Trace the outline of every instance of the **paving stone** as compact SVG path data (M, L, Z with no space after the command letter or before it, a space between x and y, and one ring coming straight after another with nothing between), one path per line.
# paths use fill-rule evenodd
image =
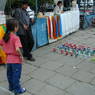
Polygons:
M61 67L56 70L58 72L70 77L71 76L76 72L78 71L78 68L75 66L65 65Z
M21 84L25 83L26 82L31 79L32 79L32 77L28 75L22 74L21 77ZM32 76L32 73L31 74Z
M5 70L6 66L7 65L0 65L0 71Z
M27 64L29 64L38 68L39 68L41 64L47 63L49 59L47 58L42 57L41 57L34 58L37 60L35 62L27 61Z
M78 65L84 59L72 57L71 56L65 56L66 57L62 56L61 58L59 58L59 61L60 63L63 63L67 65L70 65L70 66L75 66L75 65ZM56 60L56 63L58 60ZM62 57L63 57L63 58Z
M59 63L54 61L50 61L46 63L41 65L41 67L46 68L51 70L55 70L63 65L63 64L59 62Z
M92 74L88 72L84 71L81 70L81 71L76 72L72 77L77 80L85 82L90 82L95 76L95 74Z
M35 67L32 65L27 64L23 64L22 71L23 74L26 75L27 75L31 72L32 72L38 68L36 67ZM27 68L28 68L28 69L27 70Z
M43 57L44 59L48 59L49 61L53 61L60 60L61 55L57 53L49 52L51 53Z
M86 61L85 61L81 62L81 63L77 65L77 69L78 68L83 71L89 71L93 69L94 67L95 69L95 64L92 63L88 61L89 62Z
M29 93L33 94L33 95L38 93L40 90L41 92L41 90L46 84L42 82L35 79L32 79L28 81L23 84L23 87L25 87Z
M70 93L69 93L65 93L65 95L74 95Z
M6 69L2 69L1 71L0 69L0 82L5 81L7 81Z
M58 74L57 74L48 80L47 81L48 83L52 85L61 89L65 89L71 86L71 85L76 81L68 77Z
M0 82L0 87L7 89L8 89L8 82L6 81L2 81L4 82Z
M34 50L33 55L36 55L38 57L42 57L43 55L47 55L48 54L50 49L49 46L45 46L40 48L38 48L40 49L35 51ZM39 53L40 50L41 53Z
M95 86L95 76L91 82L91 84Z
M95 73L95 67L93 65L92 70L91 68L89 72L93 73L94 75Z
M42 90L38 92L38 95L65 95L66 92L59 89L55 87L48 85L47 85L43 88L42 89Z
M0 87L0 95L15 95L6 89L2 87Z
M78 58L80 57L76 58L74 56L72 57L68 55L69 56L67 56L60 54L55 54L55 56L48 56L51 57L47 59L51 59L48 61L53 61L57 63L60 63L64 65L64 64L73 65L71 66L79 64L82 60L85 60L82 58ZM68 59L69 59L69 60L68 61Z
M49 70L42 68L41 68L37 69L37 70L33 72L32 77L38 79L42 81L44 81L51 77L56 73L52 71L49 71Z
M67 89L68 92L74 95L95 95L95 87L90 85L91 84L87 84L82 82L80 83L81 82L78 82L74 83L71 87Z
M19 95L34 95L30 93L28 93L30 92L26 92L22 94Z

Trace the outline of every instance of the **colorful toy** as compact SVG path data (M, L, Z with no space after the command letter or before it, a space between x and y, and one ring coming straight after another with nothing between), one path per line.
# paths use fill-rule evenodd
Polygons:
M74 43L65 43L59 46L56 47L58 48L54 48L53 47L52 52L54 52L66 55L67 56L68 55L77 57L80 56L86 56L84 57L88 56L86 57L94 56L95 54L95 48L91 48L86 46L73 44Z
M54 48L50 51L55 52L56 52L56 48Z

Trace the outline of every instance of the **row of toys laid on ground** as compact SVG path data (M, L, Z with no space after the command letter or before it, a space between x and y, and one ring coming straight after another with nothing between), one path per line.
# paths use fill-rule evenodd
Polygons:
M80 56L86 57L90 57L95 55L95 48L91 48L86 46L81 45L77 45L73 43L65 43L61 45L60 45L55 48L51 48L53 49L50 51L55 52L61 54L73 56L77 57Z

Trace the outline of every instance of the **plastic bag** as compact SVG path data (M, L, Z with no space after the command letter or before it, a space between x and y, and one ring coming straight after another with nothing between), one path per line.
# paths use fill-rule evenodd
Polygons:
M6 55L4 51L0 48L0 64L5 63L6 63ZM1 25L0 28L0 41L2 39L4 35L6 30L6 26L5 25Z
M0 64L5 63L6 63L6 56L5 52L1 49L0 50L0 57L1 61Z
M0 28L0 41L2 39L5 33L4 25L1 25Z

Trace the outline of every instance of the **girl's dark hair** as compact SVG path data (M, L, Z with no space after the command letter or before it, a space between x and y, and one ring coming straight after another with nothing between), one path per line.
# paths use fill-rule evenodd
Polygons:
M18 21L14 19L10 19L6 21L6 28L7 28L4 36L3 39L6 43L9 41L10 37L10 34L13 30L14 32L15 27L18 27Z

